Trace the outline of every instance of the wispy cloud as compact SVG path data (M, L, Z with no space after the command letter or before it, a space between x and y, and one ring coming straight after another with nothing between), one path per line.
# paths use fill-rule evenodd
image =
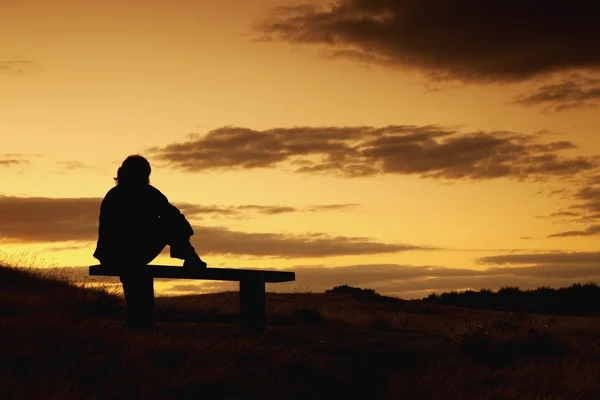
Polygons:
M330 204L306 206L302 207L296 206L256 205L223 206L217 205L212 205L202 206L184 203L180 203L178 206L184 214L188 215L193 218L201 217L206 215L211 218L240 219L244 219L251 218L257 215L265 215L265 216L298 213L333 212L340 211L346 211L360 207L358 204Z
M0 59L0 73L20 74L32 71L36 67L36 63L32 61L28 60L16 59Z
M61 167L63 171L68 171L84 169L88 169L92 168L92 167L82 162L78 161L60 161L56 163Z
M72 244L70 245L60 245L56 246L48 247L42 250L44 252L54 252L69 251L86 249L88 247L84 244Z
M545 112L553 111L558 112L574 109L581 109L597 107L600 101L600 78L596 78L586 77L579 74L563 78L561 82L548 84L543 85L528 93L517 96L514 100L515 103L529 106L541 106Z
M536 216L536 218L555 218L560 217L558 218L571 217L577 217L581 216L581 213L572 211L557 211L547 215Z
M571 229L550 234L548 237L552 238L586 236L594 236L600 234L600 226L597 221L600 221L600 180L598 174L592 174L578 178L574 190L569 192L563 199L565 199L570 202L561 209L547 216L538 216L538 218L561 218L563 222L585 224L589 224L587 227L579 229ZM591 172L596 173L596 171Z
M482 257L478 258L478 262L482 264L496 264L498 265L505 264L543 266L556 266L560 265L569 268L578 265L596 265L598 270L600 270L600 252L568 252L557 251L553 252L522 254L507 254Z
M574 209L579 209L590 214L600 213L600 187L594 186L583 186L580 190L576 192L574 196L576 200L580 201L580 203L573 206Z
M0 154L0 167L6 167L21 166L30 164L30 161L26 155L17 153L6 153L4 154Z
M193 135L186 141L148 149L149 153L159 160L174 168L190 172L225 169L283 168L299 173L330 174L346 177L361 177L382 174L417 175L425 178L482 180L500 178L540 180L550 177L572 177L578 173L596 168L597 160L591 157L563 155L567 151L575 149L576 145L569 141L539 142L539 136L502 131L480 131L463 133L455 130L434 125L426 126L399 125L379 128L371 127L304 127L258 130L236 127L225 127L210 131L205 136Z
M408 68L420 70L437 80L455 80L465 82L497 82L518 81L553 72L586 69L599 69L600 56L596 50L600 37L600 26L597 21L599 6L595 1L571 2L560 0L549 0L542 3L513 0L494 0L482 2L467 0L379 0L341 0L335 2L274 8L254 27L262 40L287 42L297 45L302 44L324 46L329 49L328 55L396 68Z
M595 236L600 235L600 225L591 225L586 228L581 230L572 230L560 232L548 235L547 237L551 238L556 237L565 237L588 236Z
M372 238L362 237L333 236L319 233L293 234L269 233L253 233L234 231L225 228L207 227L198 227L194 226L195 234L193 241L200 254L239 255L262 257L295 258L313 258L338 256L395 253L419 250L423 251L438 250L434 247L380 242Z

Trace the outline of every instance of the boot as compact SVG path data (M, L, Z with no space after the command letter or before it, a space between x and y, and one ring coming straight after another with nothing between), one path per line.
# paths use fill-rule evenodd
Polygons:
M193 269L206 269L207 267L207 263L202 260L201 259L195 251L191 255L184 260L183 267Z

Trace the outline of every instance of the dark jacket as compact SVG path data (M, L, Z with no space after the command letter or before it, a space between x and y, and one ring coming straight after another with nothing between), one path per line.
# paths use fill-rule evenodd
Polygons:
M149 246L156 246L158 242L166 246L169 237L175 235L187 239L194 234L192 227L177 207L173 206L161 192L151 185L147 184L139 186L126 186L122 184L111 188L102 201L100 209L97 246L93 256L103 263L107 263L113 260L120 261L135 260L142 254L146 253Z

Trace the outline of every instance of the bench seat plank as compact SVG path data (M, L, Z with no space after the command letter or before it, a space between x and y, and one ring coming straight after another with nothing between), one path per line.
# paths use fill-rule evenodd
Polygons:
M158 278L192 279L203 280L236 281L244 281L248 280L257 281L261 281L269 283L286 282L295 280L295 273L288 271L266 270L233 269L227 268L207 268L203 270L194 270L177 266L151 265L146 266L152 270L153 277ZM117 269L99 265L94 265L89 267L89 274L96 276L119 276L119 272Z

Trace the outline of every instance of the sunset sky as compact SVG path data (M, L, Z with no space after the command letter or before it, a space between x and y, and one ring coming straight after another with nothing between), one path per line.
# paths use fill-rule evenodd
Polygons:
M43 266L73 267L80 277L86 266L93 264L100 200L113 185L117 168L127 155L140 153L152 163L151 182L182 210L196 228L193 242L202 258L212 267L272 268L296 270L296 283L268 286L268 290L323 290L342 284L372 288L381 293L413 298L436 292L474 288L561 286L600 279L600 112L600 23L600 5L595 1L548 1L539 6L518 0L472 2L468 0L342 0L309 4L295 0L166 1L132 0L0 0L0 251L8 257L25 253L44 259ZM156 288L163 294L195 293L232 288L231 284L196 281L161 281ZM166 255L153 263L181 265Z

